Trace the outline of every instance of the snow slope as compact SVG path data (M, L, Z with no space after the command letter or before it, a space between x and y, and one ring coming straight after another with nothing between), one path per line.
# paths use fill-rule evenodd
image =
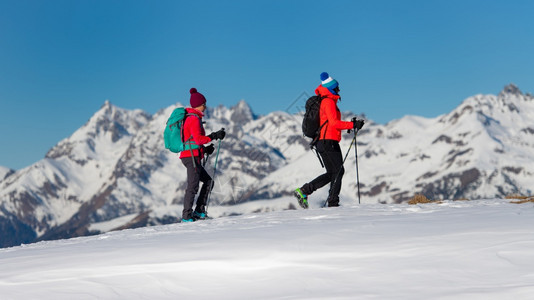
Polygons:
M347 204L339 208L280 211L220 218L188 224L175 224L117 231L95 236L45 242L0 249L0 295L5 299L308 299L533 299L534 289L534 203L511 204L509 200L452 201L421 205L393 204ZM294 201L288 198L279 198L280 203Z

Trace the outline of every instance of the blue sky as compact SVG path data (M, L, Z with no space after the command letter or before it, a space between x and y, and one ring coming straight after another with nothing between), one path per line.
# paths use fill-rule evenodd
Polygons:
M452 0L436 1L290 1L122 1L74 0L58 1L0 0L0 166L16 169L28 166L42 158L51 147L83 125L108 99L116 106L154 113L177 102L188 103L190 87L195 87L206 96L209 105L233 105L244 98L258 115L285 109L304 92L311 93L319 83L319 74L325 70L340 82L342 98L340 109L365 114L374 121L384 123L408 114L433 117L450 111L468 97L477 94L496 94L507 84L513 82L524 92L534 92L534 40L533 1Z

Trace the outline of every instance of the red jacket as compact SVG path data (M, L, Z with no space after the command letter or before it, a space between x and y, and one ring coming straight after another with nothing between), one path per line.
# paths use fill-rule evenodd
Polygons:
M183 128L183 136L184 140L188 140L192 135L192 140L199 146L203 145L207 143L211 142L211 139L205 135L205 131L202 122L203 113L195 109L191 108L186 108L187 114L193 114L197 116L187 116L184 123ZM192 151L194 156L203 157L204 153L202 147L199 149L193 149ZM180 153L180 158L191 157L191 150L185 150Z
M341 139L341 130L353 129L353 122L347 121L341 121L341 114L339 109L337 106L337 102L341 96L332 94L326 87L319 85L315 91L316 95L327 96L321 101L320 112L320 123L321 125L328 121L322 128L320 135L319 140L335 140L339 142Z

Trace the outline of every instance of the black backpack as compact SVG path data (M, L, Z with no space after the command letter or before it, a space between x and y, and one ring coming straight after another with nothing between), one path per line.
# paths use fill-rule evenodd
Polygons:
M313 139L312 144L314 144L319 137L320 132L322 128L328 121L320 125L320 106L322 101L325 97L315 95L306 100L304 119L303 117L302 129L304 136L308 137Z

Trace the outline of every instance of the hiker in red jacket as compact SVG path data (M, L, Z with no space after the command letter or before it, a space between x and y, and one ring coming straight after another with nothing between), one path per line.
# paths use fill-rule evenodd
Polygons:
M325 72L320 74L321 84L315 89L315 94L322 97L319 114L320 120L320 124L325 124L321 128L316 147L317 151L320 155L327 172L319 176L301 187L296 189L294 194L297 198L300 205L304 208L308 208L308 196L318 189L330 183L329 195L327 201L329 207L335 207L339 206L339 195L342 183L342 178L344 174L343 159L339 143L341 139L341 131L356 128L360 130L365 121L354 118L352 121L342 121L340 111L336 103L340 100L340 90L338 82L332 78Z
M183 140L190 144L200 146L198 149L185 150L180 153L180 158L187 171L187 186L184 198L184 207L182 215L182 222L192 222L199 219L206 219L206 214L205 207L208 195L212 188L214 183L211 178L202 165L201 162L205 154L212 154L215 148L212 144L206 147L202 146L216 139L222 140L225 136L225 131L222 129L206 136L202 120L203 114L206 109L206 98L193 87L190 91L191 94L190 101L191 108L186 108L187 114L183 127ZM203 182L197 201L195 210L193 211L194 200L199 188L199 181Z

